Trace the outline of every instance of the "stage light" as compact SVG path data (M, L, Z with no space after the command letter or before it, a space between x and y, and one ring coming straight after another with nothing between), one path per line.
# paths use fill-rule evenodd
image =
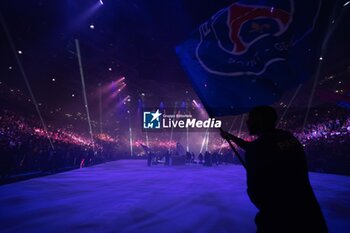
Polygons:
M350 1L347 2L343 4L345 5L343 5L344 7L348 5L350 2Z
M322 61L323 59L323 57L321 57L318 59Z
M20 50L18 50L18 54L22 54L24 53Z
M145 96L145 93L141 93L141 96Z
M126 84L123 82L125 79L125 77L123 77L119 78L116 82L116 84L122 83L120 84L124 85Z
M92 23L90 26L90 29L95 29L95 27Z
M104 5L103 1L101 0L100 0L100 4L103 5Z
M52 78L52 82L55 82L56 81L55 78Z
M12 70L12 66L9 66L9 70Z
M75 94L70 95L73 97L75 97Z
M112 71L112 68L110 67L107 69L110 71Z
M118 88L118 92L121 92L123 89L124 87L125 89L126 85L125 83L122 83L120 87Z

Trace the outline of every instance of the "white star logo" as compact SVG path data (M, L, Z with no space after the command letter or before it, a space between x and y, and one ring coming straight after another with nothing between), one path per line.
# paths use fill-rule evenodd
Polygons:
M154 113L151 113L152 117L153 116L151 120L152 123L154 120L160 121L159 120L159 116L160 116L163 114L159 112L159 109L156 109L158 110Z

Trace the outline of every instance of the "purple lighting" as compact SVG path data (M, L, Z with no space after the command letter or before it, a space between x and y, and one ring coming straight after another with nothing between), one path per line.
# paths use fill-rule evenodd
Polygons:
M194 100L192 101L195 106L195 107L199 108L199 105L196 100L192 99Z

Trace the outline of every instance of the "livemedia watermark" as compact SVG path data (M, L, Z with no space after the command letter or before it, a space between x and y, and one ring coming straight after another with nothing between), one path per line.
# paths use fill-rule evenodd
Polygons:
M184 111L173 109L166 108L168 109L144 109L143 114L142 131L164 131L168 130L179 131L205 131L218 130L223 125L221 120L204 116L203 111L198 113L198 110L190 111Z

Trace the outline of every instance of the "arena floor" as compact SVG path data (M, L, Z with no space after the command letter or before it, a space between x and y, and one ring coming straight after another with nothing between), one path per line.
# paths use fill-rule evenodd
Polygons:
M228 165L222 165L218 167L206 167L195 165L166 167L162 166L147 167L145 160L125 160L103 164L96 166L67 172L6 185L0 186L0 228L2 233L43 232L75 232L110 232L161 233L178 232L219 233L229 232L244 233L255 232L255 226L253 220L256 210L249 200L245 192L245 174L242 166ZM311 182L322 207L331 233L349 232L350 227L350 177L334 175L310 173Z

